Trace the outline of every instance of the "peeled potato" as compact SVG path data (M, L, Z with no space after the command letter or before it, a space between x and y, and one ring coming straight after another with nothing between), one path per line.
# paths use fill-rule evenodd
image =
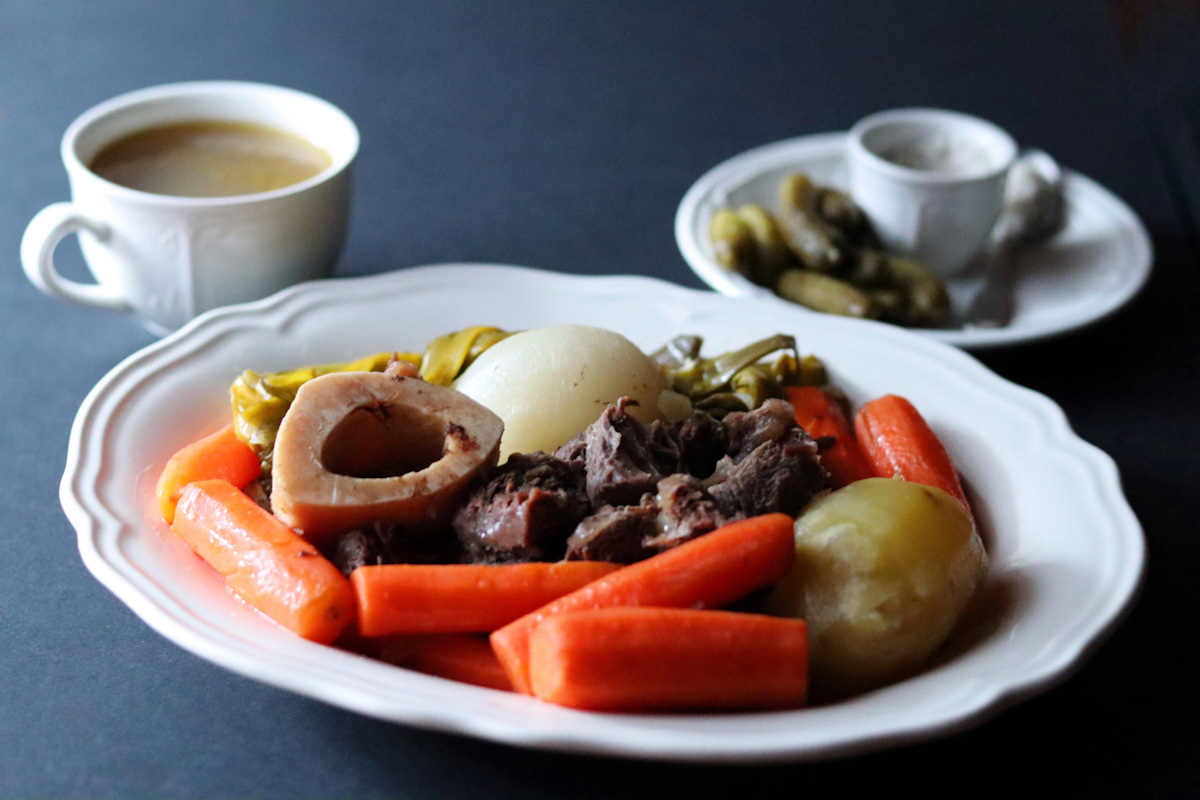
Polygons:
M969 512L954 497L938 489L896 479L875 478L858 481L813 502L796 521L796 563L792 572L779 582L767 602L771 612L805 619L810 627L812 686L831 693L866 690L904 677L922 665L946 639L987 574L987 557Z
M661 417L657 402L666 385L657 364L626 338L609 330L579 325L568 325L525 331L506 338L484 351L457 380L453 387L496 413L505 422L500 451L501 463L513 452L552 451L568 441L597 419L606 406L624 396L633 401L627 411L643 423Z

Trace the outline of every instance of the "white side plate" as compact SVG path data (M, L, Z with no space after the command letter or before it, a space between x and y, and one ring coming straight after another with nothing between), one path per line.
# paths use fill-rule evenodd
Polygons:
M1132 299L1148 279L1153 260L1151 240L1138 217L1116 196L1084 176L1066 170L1064 187L1067 205L1067 225L1053 240L1019 255L1015 314L1008 327L991 329L963 326L961 317L982 286L982 278L968 273L947 283L955 316L952 328L917 330L921 336L972 350L1020 344L1077 329L1105 317ZM779 304L791 304L723 267L716 261L708 230L713 212L719 208L755 203L774 210L779 182L788 172L805 171L816 182L845 189L844 133L832 133L800 137L758 147L729 159L707 172L687 191L676 213L675 231L678 248L693 271L713 289L730 296L760 296Z
M1121 491L1116 467L1105 454L1074 436L1059 408L1041 395L1005 381L959 350L890 326L816 315L770 300L731 298L639 277L578 277L513 267L442 264L366 278L308 283L254 304L213 311L118 364L90 393L75 419L60 495L88 569L151 627L184 649L243 675L376 718L535 748L671 760L752 761L823 758L940 734L980 721L998 708L1057 682L1102 639L1132 602L1144 559L1142 532ZM480 323L520 329L568 322L598 325L620 331L648 350L683 332L702 333L712 354L779 331L796 335L803 352L820 355L856 403L889 392L909 396L940 434L971 488L994 566L982 613L962 629L945 656L917 677L845 702L789 712L709 715L625 715L580 713L519 696L425 676L301 640L244 605L157 519L152 486L165 461L178 447L228 422L227 386L242 369L270 370L343 360L389 349L418 349L436 335Z

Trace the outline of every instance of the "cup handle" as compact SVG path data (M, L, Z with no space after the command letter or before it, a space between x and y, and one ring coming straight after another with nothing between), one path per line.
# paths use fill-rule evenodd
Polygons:
M70 234L84 229L102 241L112 236L108 226L84 215L70 202L60 202L49 205L36 214L25 230L20 247L22 265L28 279L45 294L83 305L122 311L131 311L132 305L115 290L100 284L86 284L62 277L53 264L53 254L60 241Z

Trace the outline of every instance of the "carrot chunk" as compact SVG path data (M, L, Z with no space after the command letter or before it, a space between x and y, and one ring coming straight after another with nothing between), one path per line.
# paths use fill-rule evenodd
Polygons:
M353 590L348 579L313 546L227 481L218 479L189 483L181 492L171 529L223 577L231 590L256 609L306 639L326 644L332 643L353 620L355 607Z
M200 480L223 479L242 490L259 476L261 471L259 458L252 448L237 437L232 423L224 428L185 446L169 459L157 483L156 496L162 516L168 524L172 523L180 493L187 484Z
M774 582L790 571L794 558L793 518L778 512L735 522L647 559L615 571L520 618L492 633L491 642L515 689L526 694L531 693L529 670L529 635L540 622L552 616L570 611L617 606L642 606L688 608L714 608L726 605L759 588Z
M526 563L499 565L450 564L445 565L391 564L359 567L350 575L357 601L359 633L364 636L413 633L490 632L549 602L615 570L619 565L603 562L565 561L554 563Z
M875 476L871 465L866 458L840 404L817 386L790 386L785 389L786 397L793 407L797 424L815 439L832 438L833 444L820 450L821 463L830 474L833 488L840 488L857 480Z
M926 421L909 400L896 395L887 395L871 401L862 406L856 415L855 428L861 446L877 477L899 477L907 481L939 488L954 496L968 508L970 507L955 467L945 449Z
M804 621L731 611L633 607L615 607L596 610L570 612L547 618L532 631L529 644L530 678L533 695L549 702L585 710L639 712L674 710L773 709L803 706L807 690L808 636Z
M386 662L422 673L492 689L511 691L511 684L486 638L478 635L459 633L390 636L383 639L377 657Z

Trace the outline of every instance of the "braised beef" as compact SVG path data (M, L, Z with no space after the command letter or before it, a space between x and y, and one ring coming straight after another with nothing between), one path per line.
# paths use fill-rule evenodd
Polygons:
M708 489L713 499L725 514L752 516L774 512L781 512L794 516L818 493L828 487L828 475L820 463L815 442L805 431L794 425L777 439L765 441L743 456L740 451L719 462Z
M678 425L675 435L680 447L683 473L699 478L707 478L712 474L719 460L726 454L729 437L727 428L722 421L705 412L698 412Z
M661 478L680 471L682 462L678 440L671 433L670 429L658 420L646 426L627 413L623 397L617 404L608 406L598 420L586 430L586 482L588 497L595 508L605 505L633 505L639 503L642 495L653 490Z
M748 412L731 412L724 417L723 421L728 437L726 452L735 462L740 461L764 443L780 439L788 431L797 427L792 406L784 400L772 398L766 400L759 408Z
M417 531L406 530L394 524L375 523L342 534L334 542L325 555L347 576L360 566L402 563L435 564L461 560L457 543L437 529Z
M629 564L709 532L732 520L777 511L795 515L815 494L826 488L828 477L819 461L816 444L795 422L790 404L770 399L755 411L730 413L721 421L702 411L678 424L641 423L627 413L624 400L609 406L589 428L552 454L512 455L505 464L494 469L454 517L453 525L468 560L483 562L571 559L606 560Z
M584 490L584 473L582 467L544 453L513 454L505 463L494 470L486 483L474 491L464 506L455 514L452 524L469 560L480 562L556 560L564 555L567 538L592 508Z
M657 524L658 512L656 505L651 502L644 505L615 506L605 505L581 522L567 541L566 556L567 560L595 560L626 564L642 560L656 552L643 545L645 541L654 537L658 530Z
M709 532L739 517L739 514L727 514L721 509L708 492L700 480L689 475L677 474L665 478L659 482L652 502L657 508L657 534L643 542L646 548L655 552L660 552Z

